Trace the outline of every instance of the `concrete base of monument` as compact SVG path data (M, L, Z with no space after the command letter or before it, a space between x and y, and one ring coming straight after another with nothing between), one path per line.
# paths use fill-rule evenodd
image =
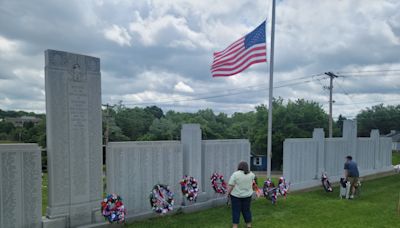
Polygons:
M116 223L111 224L108 222L101 222L103 223L90 224L92 225L79 226L76 228L107 228L105 227L110 228L117 228L124 227L124 224L120 224Z
M66 217L52 218L51 219L46 217L42 217L42 228L60 228L67 227L67 222Z
M200 202L196 202L196 203L184 206L181 207L182 212L185 213L191 213L208 209L219 206L225 205L226 203L226 198L217 198L213 199L209 199L208 201Z
M126 218L126 223L132 223L132 222L144 220L152 218L169 216L180 213L191 213L199 211L206 210L211 208L220 206L225 205L227 201L225 197L220 197L218 198L213 198L202 202L197 202L189 205L183 206L175 206L173 211L167 213L163 215L155 213L151 211L140 213L127 213L128 215ZM88 225L83 226L79 226L80 228L111 227L123 227L123 224L110 224L107 222L99 222L99 223ZM201 196L205 197L205 195ZM206 199L204 198L202 200Z
M50 218L46 217L42 217L42 228L60 228L69 227L68 220L67 221L68 216L59 216L61 217ZM102 217L100 210L96 209L98 210L93 210L92 215L92 220L94 227L97 227L97 225L103 224L103 222L106 226L108 223L104 223L103 215ZM93 225L89 224L91 225L87 225L77 226L78 227L90 227Z
M100 210L95 210L97 211L92 211L92 219L93 223L100 223L104 221L104 217L102 215Z
M209 198L205 192L201 192L203 193L199 193L196 201L197 202L199 203L208 201L209 199Z

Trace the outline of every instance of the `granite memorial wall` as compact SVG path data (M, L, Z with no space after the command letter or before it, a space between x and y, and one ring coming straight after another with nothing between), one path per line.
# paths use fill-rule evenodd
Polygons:
M181 200L180 187L178 183L182 177L183 173L183 163L182 144L178 141L153 141L149 142L112 142L107 145L107 160L106 164L107 180L107 193L115 193L122 197L128 215L153 213L149 203L149 195L152 189L155 184L167 184L175 194L175 204L180 206Z
M211 187L210 178L213 172L218 172L224 176L227 183L230 176L237 168L238 163L243 160L249 162L250 158L250 144L248 140L201 140L201 132L199 124L186 124L182 126L181 137L181 141L126 142L111 142L107 147L107 166L106 170L107 174L107 192L119 194L123 199L128 212L127 218L139 218L155 216L151 209L149 201L149 195L152 189L155 184L165 184L169 185L175 196L175 202L174 211L181 207L182 198L181 189L179 183L183 175L187 175L192 176L198 180L200 192L198 202L184 206L189 207L197 205L203 205L198 207L204 209L217 205L217 203L212 201L217 198L226 197L223 195L217 195ZM184 212L192 210L186 208L185 207Z
M392 170L391 159L392 155L391 146L391 139L386 137L379 137L379 130L372 130L370 138L357 138L357 122L345 119L343 129L343 138L325 138L323 129L315 129L313 135L313 139L287 139L284 141L283 162L283 174L286 179L291 182L291 189L302 189L320 185L320 179L322 172L326 172L331 181L338 181L344 174L344 164L346 155L351 155L358 165L361 176L375 174Z
M41 172L41 152L39 147L35 144L0 144L0 227L14 228L26 227L41 228L42 198L41 185L42 181Z

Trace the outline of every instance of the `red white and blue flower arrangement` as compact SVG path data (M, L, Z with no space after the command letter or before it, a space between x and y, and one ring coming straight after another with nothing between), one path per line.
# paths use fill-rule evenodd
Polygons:
M280 177L277 188L271 180L272 179L267 179L264 183L263 189L264 195L267 199L271 200L272 204L275 204L277 200L278 196L282 196L286 199L287 196L289 192L290 184L291 183L286 182L285 178L284 177Z
M274 204L276 203L277 199L277 195L278 191L273 182L269 178L264 182L263 191L265 198L271 200L271 203Z
M210 179L211 179L211 185L215 192L219 194L225 194L227 191L227 185L224 179L223 175L220 174L215 172L216 173L213 173Z
M158 184L154 186L150 195L150 203L152 208L154 212L162 214L164 214L168 212L173 210L174 200L173 196L174 196L168 185L160 184Z
M278 184L279 191L280 195L284 196L286 198L289 191L290 185L290 183L287 183L284 177L280 177Z
M101 212L102 214L105 218L107 220L111 223L115 222L120 223L125 221L125 218L126 210L122 201L121 197L115 194L109 194L101 203Z
M182 194L187 200L195 202L197 198L199 190L198 187L198 183L194 177L185 175L180 182Z

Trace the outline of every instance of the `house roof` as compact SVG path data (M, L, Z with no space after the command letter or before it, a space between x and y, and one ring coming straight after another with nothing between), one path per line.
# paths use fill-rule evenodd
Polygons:
M252 152L250 153L251 157L266 157L266 155L259 155L255 154Z
M390 137L392 138L392 142L400 142L400 132L396 131L397 132L392 132L386 135L386 137Z

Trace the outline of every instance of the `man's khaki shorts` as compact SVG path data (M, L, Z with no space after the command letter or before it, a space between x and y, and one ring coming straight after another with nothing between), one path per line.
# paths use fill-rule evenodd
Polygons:
M348 177L347 179L350 183L352 188L353 187L357 187L358 183L358 179L360 178L356 177Z

